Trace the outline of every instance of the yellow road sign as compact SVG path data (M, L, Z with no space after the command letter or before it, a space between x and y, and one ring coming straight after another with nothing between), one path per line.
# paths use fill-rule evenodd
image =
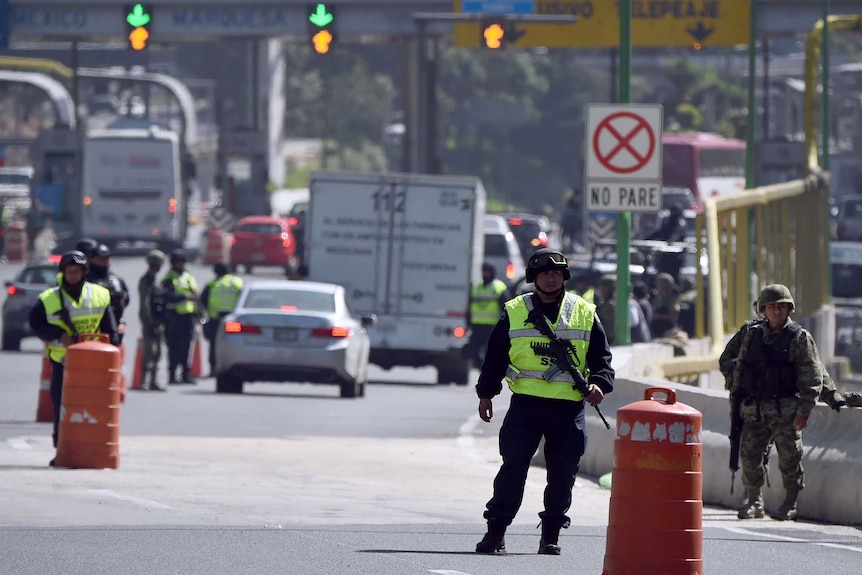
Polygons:
M700 47L729 46L749 43L750 13L750 0L632 0L632 46L637 47ZM575 24L513 23L520 35L510 47L539 47L558 48L571 47L594 48L613 48L619 46L619 24L618 2L611 0L534 0L534 14L575 15L579 20ZM483 29L488 24L459 22L454 24L454 45L460 47L484 47ZM461 0L454 0L456 13L461 11ZM494 14L489 14L487 20L494 21Z

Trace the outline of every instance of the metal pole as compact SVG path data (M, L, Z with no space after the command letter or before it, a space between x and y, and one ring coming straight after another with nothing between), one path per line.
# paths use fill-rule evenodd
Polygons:
M830 167L830 99L829 95L830 73L830 32L829 17L831 9L830 0L822 0L822 13L823 27L821 57L822 61L821 86L821 149L821 166L823 171L829 171Z
M755 124L757 107L756 102L755 84L756 82L757 14L758 0L751 0L750 7L750 34L748 51L749 61L748 104L748 116L746 128L746 189L753 189L755 185L755 148L756 128Z
M615 48L611 48L609 53L610 57L610 102L614 103L618 102L618 82L619 82L617 65L618 61L618 50Z
M427 118L428 105L427 98L427 86L428 82L426 60L426 22L418 19L417 52L417 132L415 140L417 148L417 158L418 162L414 169L417 173L427 173L428 169L427 162L427 131L428 127Z
M631 220L631 212L618 212L617 217L617 280L615 324L615 345L630 345L630 331L628 307L629 296L631 289L630 266ZM632 0L620 0L619 6L620 12L619 87L619 103L631 103L631 65L632 49L631 40Z
M76 40L71 43L71 65L73 73L72 80L72 97L74 108L73 112L76 127L80 125L80 114L79 110L80 104L79 81L78 70L78 44Z
M770 65L769 36L764 36L762 53L763 71L763 114L762 125L763 129L762 140L770 140L770 128L769 124L770 120ZM759 184L762 182L756 182Z
M425 99L427 120L426 124L425 167L427 172L433 174L440 173L438 162L437 137L437 100L436 96L437 82L437 40L434 36L427 39L428 47L428 54L426 60L426 94Z

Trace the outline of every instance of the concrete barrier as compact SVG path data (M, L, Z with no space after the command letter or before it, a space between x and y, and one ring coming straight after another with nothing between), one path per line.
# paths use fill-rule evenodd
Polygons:
M678 402L691 406L703 414L703 503L736 508L744 497L740 471L737 475L732 496L730 492L731 474L729 467L729 405L727 391L704 389L662 380L639 377L618 373L615 390L605 398L600 407L613 427L610 431L606 429L597 416L588 411L587 420L589 439L586 453L581 462L581 471L589 475L600 476L612 471L615 434L615 413L621 407L644 399L644 391L650 387L667 387L676 390ZM803 434L805 480L806 486L799 496L798 511L800 518L838 524L855 525L862 524L862 483L858 479L862 474L862 409L843 409L838 414L823 404L818 403ZM777 464L777 454L773 449L770 460L769 473L771 487L764 489L767 510L777 509L784 498L784 490ZM614 348L615 354L624 348Z

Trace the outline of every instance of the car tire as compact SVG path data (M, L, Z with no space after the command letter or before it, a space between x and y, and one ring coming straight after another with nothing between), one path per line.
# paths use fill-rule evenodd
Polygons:
M21 337L17 334L12 332L4 331L2 333L2 342L0 342L0 346L3 351L20 351Z
M221 374L216 377L216 393L233 394L243 394L243 381L237 377L225 374Z
M351 398L362 397L364 394L364 384L356 380L349 380L340 382L340 398Z

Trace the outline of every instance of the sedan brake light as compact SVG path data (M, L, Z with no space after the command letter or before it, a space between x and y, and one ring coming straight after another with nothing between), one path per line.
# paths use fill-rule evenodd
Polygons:
M21 294L23 294L23 290L21 290L15 286L11 285L7 287L7 292L8 296L13 296Z
M317 328L312 331L312 336L315 337L342 338L350 337L351 332L350 328L342 327L334 327L332 328Z
M512 262L508 262L506 266L506 277L512 280L515 276L515 267L513 263Z
M261 334L261 328L258 326L247 324L243 324L237 321L226 321L224 324L224 331L227 333Z

